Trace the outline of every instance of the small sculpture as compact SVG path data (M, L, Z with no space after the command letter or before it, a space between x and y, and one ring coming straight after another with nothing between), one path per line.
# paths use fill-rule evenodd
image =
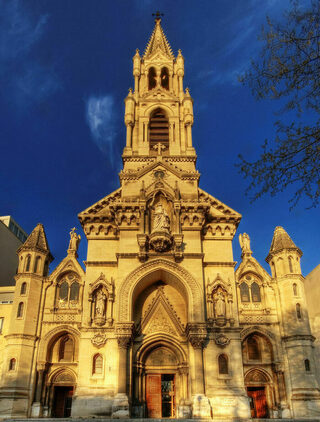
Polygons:
M158 204L155 208L154 215L153 224L153 228L152 232L167 232L168 234L170 227L170 221L169 217L162 204Z
M248 234L246 233L244 233L239 235L239 240L240 246L242 250L242 254L248 253L252 253L250 246L250 238Z
M69 250L77 252L81 238L81 236L76 233L76 229L75 227L71 229L70 234Z
M106 296L101 289L97 291L96 297L95 312L96 316L101 317L103 317L105 314L105 306Z
M223 317L223 319L226 315L226 307L225 296L222 289L219 287L214 295L214 310L215 316L216 318Z

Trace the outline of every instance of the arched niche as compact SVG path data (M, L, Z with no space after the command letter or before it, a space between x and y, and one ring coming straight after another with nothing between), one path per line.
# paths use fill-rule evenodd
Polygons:
M180 265L168 260L161 258L150 260L132 272L124 279L119 291L119 296L121 299L119 305L119 321L132 321L133 317L133 305L141 293L147 288L159 280L175 288L184 299L187 305L187 314L188 322L197 321L203 319L203 304L201 299L203 294L202 288L190 273Z

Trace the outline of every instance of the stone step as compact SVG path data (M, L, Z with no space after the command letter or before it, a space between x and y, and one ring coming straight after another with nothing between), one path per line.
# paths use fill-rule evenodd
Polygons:
M6 422L37 422L41 421L50 422L94 422L96 419L96 422L168 422L173 419L167 418L158 419L144 418L117 419L101 417L85 418L69 418L10 418L0 419L1 421ZM184 422L248 422L312 422L320 422L320 418L300 419L242 419L234 418L218 419L215 418L211 419L174 419L175 421Z

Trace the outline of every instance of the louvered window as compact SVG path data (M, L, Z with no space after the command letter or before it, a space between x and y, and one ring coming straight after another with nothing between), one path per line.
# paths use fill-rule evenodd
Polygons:
M157 144L161 142L162 150L169 147L169 122L163 110L159 108L154 111L151 116L149 124L149 132L150 150L157 150Z

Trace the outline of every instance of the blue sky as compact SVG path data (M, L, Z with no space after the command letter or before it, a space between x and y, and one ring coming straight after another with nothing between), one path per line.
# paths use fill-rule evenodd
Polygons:
M268 269L264 261L269 249L275 226L282 225L303 252L302 267L305 276L319 263L320 238L319 209L306 210L306 204L301 203L293 211L289 211L288 199L292 196L293 189L274 197L267 196L251 205L245 194L246 182L234 167L239 152L249 160L258 156L263 141L275 135L273 124L279 105L271 101L256 102L249 89L238 84L237 76L245 71L259 51L258 35L267 15L278 20L289 4L289 0L177 0L173 1L143 0L92 0L42 1L0 0L0 103L1 181L0 215L11 215L29 233L39 221L44 224L51 250L55 258L52 268L66 255L70 228L76 226L84 239L84 235L77 218L78 213L119 187L118 173L121 168L121 153L125 143L125 129L123 121L124 100L129 87L133 85L132 70L132 57L137 47L143 52L154 25L152 13L159 9L165 14L162 24L174 52L181 48L185 59L185 87L189 86L194 102L195 121L193 129L193 140L198 156L198 168L201 173L200 187L241 213L243 217L234 242L234 259L240 261L238 233L247 232L250 236L254 256ZM82 240L80 250L80 260L86 259L86 242Z

